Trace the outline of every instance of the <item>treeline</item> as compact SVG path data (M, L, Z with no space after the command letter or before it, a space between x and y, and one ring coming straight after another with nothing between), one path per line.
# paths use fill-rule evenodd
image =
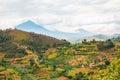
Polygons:
M109 40L103 41L98 42L97 47L99 51L101 51L107 49L113 48L115 46L111 39L107 39Z
M22 43L20 44L26 46L28 49L33 51L34 52L39 53L37 54L43 53L49 48L56 48L60 46L64 46L68 47L70 44L71 43L63 39L62 41L61 39L61 43L57 43L49 44L45 43L47 44L43 44L40 42L35 40L29 39L25 39L27 40L23 40L19 43Z
M3 43L11 40L12 38L8 33L4 33L1 29L0 31L0 43Z
M82 44L97 44L97 47L99 51L104 51L102 50L113 48L115 46L113 42L113 39L109 39L105 41L97 41L94 39L90 41L87 41L85 38L82 42Z

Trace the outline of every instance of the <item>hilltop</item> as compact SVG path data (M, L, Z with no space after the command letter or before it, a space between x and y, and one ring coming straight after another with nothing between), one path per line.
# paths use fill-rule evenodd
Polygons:
M10 34L10 36L12 36L15 42L16 41L20 41L28 39L30 40L34 40L39 42L43 44L49 44L58 43L62 42L58 39L48 36L41 34L34 33L32 32L28 32L16 29L8 30L10 29L6 30L3 32Z

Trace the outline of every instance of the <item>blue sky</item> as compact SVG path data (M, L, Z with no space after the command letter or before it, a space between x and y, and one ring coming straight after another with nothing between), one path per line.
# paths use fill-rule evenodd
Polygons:
M46 27L45 28L52 30L58 30L66 32L74 32L78 29L83 28L81 29L85 29L91 32L108 34L111 33L120 33L120 0L0 0L0 28L4 29L7 28L14 28L14 26L28 20L32 20L37 23L42 25Z

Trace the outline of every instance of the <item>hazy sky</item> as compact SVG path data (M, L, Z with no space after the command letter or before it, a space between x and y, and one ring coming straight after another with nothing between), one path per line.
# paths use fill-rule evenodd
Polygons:
M69 32L75 32L75 30L82 28L89 31L97 33L120 33L120 0L0 0L0 28L4 29L5 28L13 27L16 25L28 20L32 20L37 23L42 25L49 29L53 30L57 30Z

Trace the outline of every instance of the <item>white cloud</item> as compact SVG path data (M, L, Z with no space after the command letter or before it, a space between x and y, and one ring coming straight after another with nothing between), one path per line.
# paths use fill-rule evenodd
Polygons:
M44 25L46 28L54 30L57 30L69 32L75 32L75 30L81 28L97 33L106 33L104 34L113 33L120 33L120 27L119 29L120 23L120 15L119 17L120 11L120 0L4 0L0 0L0 28L4 29L7 28L12 27L12 28L16 25L26 20L32 20L39 24Z

